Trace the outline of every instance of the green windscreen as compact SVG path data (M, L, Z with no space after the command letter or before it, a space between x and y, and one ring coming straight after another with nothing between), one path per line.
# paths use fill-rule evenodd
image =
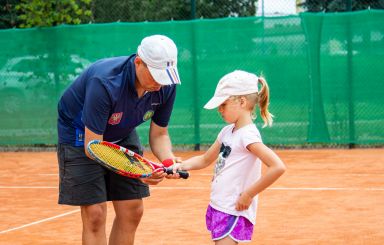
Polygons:
M84 68L98 59L135 53L142 38L154 34L163 34L172 38L179 48L178 65L182 83L177 89L177 97L169 128L173 144L211 144L224 124L216 110L204 110L203 106L213 94L218 80L224 75L236 69L262 74L269 84L271 94L270 111L275 116L272 128L262 128L260 115L256 120L265 143L282 145L299 144L314 142L344 144L371 144L384 143L384 112L382 103L384 96L384 11L367 10L359 12L326 14L308 13L295 16L234 18L207 20L156 22L97 24L71 26L65 25L53 28L0 30L0 145L53 144L57 142L56 124L57 102L62 92ZM147 143L149 123L144 123L138 130L143 143Z

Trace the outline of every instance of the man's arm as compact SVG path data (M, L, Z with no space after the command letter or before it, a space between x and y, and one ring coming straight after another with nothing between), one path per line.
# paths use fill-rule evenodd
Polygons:
M103 135L96 134L86 127L85 128L84 146L84 149L85 153L89 158L93 159L89 154L87 150L88 143L93 140L103 140Z
M172 146L167 127L161 127L152 121L150 126L149 137L149 143L152 151L155 156L161 161L171 158L171 159L175 159L175 157L172 151Z

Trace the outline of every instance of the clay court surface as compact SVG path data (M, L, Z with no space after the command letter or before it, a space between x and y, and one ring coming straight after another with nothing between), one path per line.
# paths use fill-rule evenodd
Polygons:
M319 150L277 150L278 155L285 161L288 169L284 176L271 187L260 195L257 223L251 244L375 244L380 245L384 244L384 149L356 149L352 150L323 149ZM57 163L55 152L0 152L0 245L35 244L81 244L81 220L78 207L57 205L58 187ZM208 203L211 172L211 168L199 171L193 171L189 180L166 180L157 186L151 187L151 197L145 199L145 212L137 232L135 245L189 245L211 244L210 236L205 227L205 209ZM109 205L107 230L110 230L114 214L112 205ZM177 155L186 158L200 152L178 152ZM150 158L150 154L145 155Z

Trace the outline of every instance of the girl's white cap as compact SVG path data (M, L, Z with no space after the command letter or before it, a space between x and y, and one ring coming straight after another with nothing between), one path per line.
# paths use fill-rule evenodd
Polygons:
M258 78L255 74L240 70L236 70L228 74L227 74L221 78L216 88L214 96L205 104L204 109L213 109L219 106L231 96L244 95L250 94L258 92Z

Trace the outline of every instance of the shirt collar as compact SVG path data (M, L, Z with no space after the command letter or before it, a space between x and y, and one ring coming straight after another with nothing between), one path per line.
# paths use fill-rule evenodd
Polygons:
M125 70L126 70L126 77L128 85L129 92L135 94L137 97L137 92L135 87L136 73L134 61L136 56L136 54L132 54L128 59Z

